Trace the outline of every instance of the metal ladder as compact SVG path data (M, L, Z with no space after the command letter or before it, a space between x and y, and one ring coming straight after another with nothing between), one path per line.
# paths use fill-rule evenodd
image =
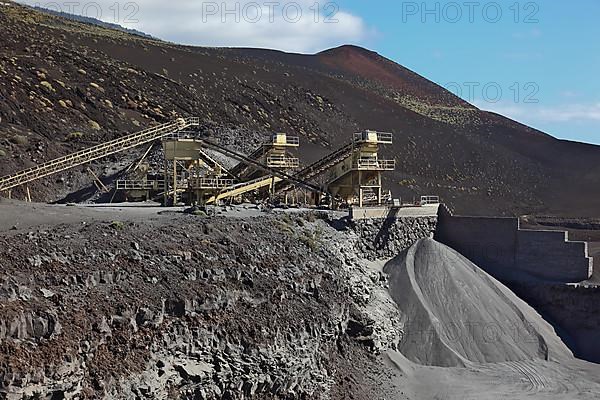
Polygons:
M198 117L189 117L185 118L180 118L174 121L153 127L95 146L65 156L10 175L5 176L0 178L0 192L67 170L113 154L121 152L153 141L174 132L180 131L192 126L198 126L200 122Z

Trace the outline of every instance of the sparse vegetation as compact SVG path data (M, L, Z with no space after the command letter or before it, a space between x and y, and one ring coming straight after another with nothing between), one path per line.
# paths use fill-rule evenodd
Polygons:
M29 144L29 140L26 136L20 135L15 135L9 140L15 144L23 146L25 146Z
M99 85L93 82L89 84L91 85L90 86L95 89L101 92L104 92L104 89Z
M50 82L46 81L42 81L41 83L40 81L40 85L47 90L51 92L55 92L55 90Z
M120 230L124 229L125 225L124 222L118 221L113 221L108 225L112 228L116 230Z
M285 233L286 234L293 234L294 231L292 227L289 223L288 223L284 221L281 220L277 221L277 226L281 232Z
M288 213L282 213L281 218L281 220L285 223L289 225L293 225L293 221L291 217Z
M72 132L66 136L66 140L69 141L73 141L81 139L84 135L82 132Z
M101 126L96 121L90 120L89 123L90 128L97 131L101 129Z
M323 234L322 228L318 227L313 231L309 230L310 229L305 229L299 237L300 241L313 251L319 250L320 245L320 241Z

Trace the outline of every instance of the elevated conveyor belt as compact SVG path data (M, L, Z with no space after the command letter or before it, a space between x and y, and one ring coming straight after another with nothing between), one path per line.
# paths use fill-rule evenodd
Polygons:
M242 183L232 186L228 188L224 192L212 197L206 201L209 203L213 203L220 200L233 197L269 186L275 184L282 181L282 179L278 177L267 177L263 176L252 181Z
M180 131L189 127L199 125L199 118L195 117L179 118L172 122L160 125L110 141L84 150L73 153L68 155L4 177L0 178L0 192L37 180L41 178L73 168L110 155L148 143L174 132Z
M259 147L253 152L247 156L248 159L256 161L260 158L265 155L268 150L268 146L264 144ZM240 162L231 169L231 174L234 176L239 176L249 164L245 162Z
M236 176L231 172L224 167L218 162L212 158L209 154L202 150L200 150L199 153L200 158L214 171L220 170L223 173L235 178Z
M295 175L296 179L306 182L317 177L347 158L352 154L353 147L353 143L349 143L319 160L303 169ZM276 189L279 191L288 191L293 186L287 181L285 184Z
M246 163L253 166L262 171L268 174L279 178L283 181L288 181L312 191L323 192L321 188L305 181L297 177L289 175L279 170L272 168L270 168L256 161L251 159L246 156L229 149L223 146L204 140L199 140L203 145L214 150L238 160L238 161Z

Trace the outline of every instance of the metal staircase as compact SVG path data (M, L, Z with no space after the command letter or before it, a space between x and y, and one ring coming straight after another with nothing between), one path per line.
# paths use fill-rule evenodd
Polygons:
M180 131L189 127L199 125L199 118L195 117L189 117L185 118L180 118L172 122L160 125L135 133L80 151L65 156L36 166L11 175L5 176L0 178L0 192L64 171L116 153L136 147L159 139L171 133Z

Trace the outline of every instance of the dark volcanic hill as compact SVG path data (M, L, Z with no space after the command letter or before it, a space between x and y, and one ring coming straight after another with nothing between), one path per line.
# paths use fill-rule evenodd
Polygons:
M133 29L129 29L117 24L105 22L95 18L73 14L41 7L34 6L34 9L45 13L88 24L96 25L101 27L106 28L117 30L151 39L157 39L152 36L140 31Z
M250 150L259 136L278 130L301 136L305 163L316 159L350 139L350 133L367 128L395 133L395 143L389 151L398 161L398 170L386 179L395 196L409 199L424 194L438 194L458 212L466 214L565 214L575 216L597 215L600 207L596 199L600 190L600 147L563 141L503 117L478 110L437 85L375 53L350 45L313 55L298 55L265 50L200 48L180 46L45 14L13 4L0 7L0 174L7 174L40 162L179 116L200 116L207 131L234 146ZM74 182L84 169L69 172L61 179L53 177L32 186L36 200L53 200L79 188Z

